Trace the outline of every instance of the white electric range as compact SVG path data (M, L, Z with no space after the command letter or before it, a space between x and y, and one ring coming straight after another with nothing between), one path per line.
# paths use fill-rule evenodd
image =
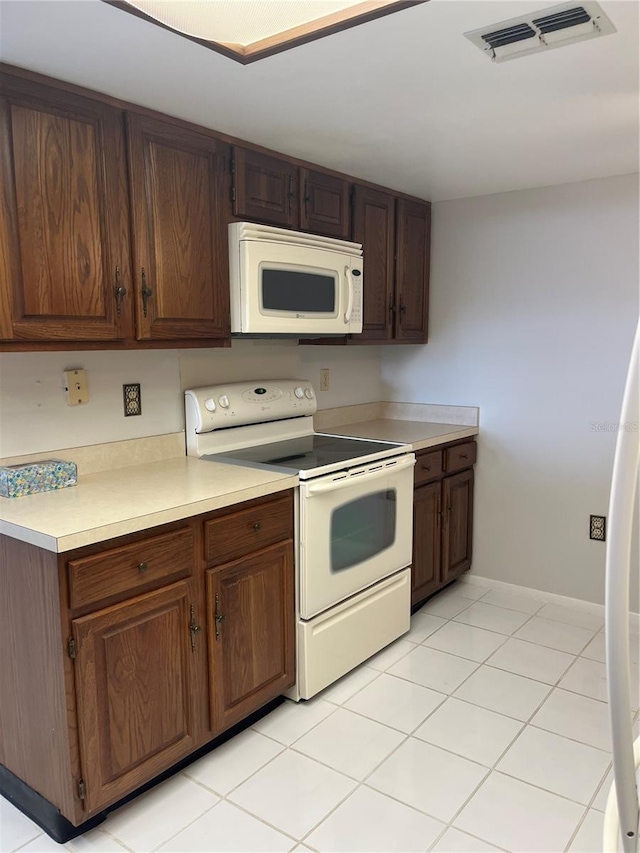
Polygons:
M202 459L265 468L299 475L300 483L296 498L296 565L297 681L290 698L310 698L409 629L413 504L413 467L416 461L409 445L314 433L313 416L317 408L315 392L309 382L300 380L264 380L198 388L185 391L187 452Z

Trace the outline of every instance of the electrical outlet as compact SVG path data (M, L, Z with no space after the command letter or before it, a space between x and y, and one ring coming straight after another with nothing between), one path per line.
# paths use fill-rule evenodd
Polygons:
M606 539L606 516L590 515L590 540L605 541Z
M123 391L124 417L141 415L141 387L139 383L123 384Z
M320 370L320 391L328 391L330 386L330 369L325 368Z
M88 385L86 373L85 369L69 369L64 372L64 389L67 395L67 402L69 406L75 406L88 403L89 399Z

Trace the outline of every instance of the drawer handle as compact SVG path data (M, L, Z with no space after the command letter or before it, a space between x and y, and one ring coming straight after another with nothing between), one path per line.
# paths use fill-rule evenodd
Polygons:
M261 526L260 522L255 522L253 525L253 531L255 532L259 532L261 528Z
M148 565L146 562L142 562L138 564L138 573L143 574L147 571Z
M429 472L431 471L431 465L422 464L422 470Z
M460 454L459 457L462 460L466 460L468 459L468 455L466 453L464 454Z

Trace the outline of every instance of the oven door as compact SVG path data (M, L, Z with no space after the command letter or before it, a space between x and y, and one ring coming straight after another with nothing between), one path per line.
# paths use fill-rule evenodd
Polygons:
M412 552L413 500L413 469L416 459L412 453L382 460L325 476L300 484L299 583L300 617L308 619L410 564Z

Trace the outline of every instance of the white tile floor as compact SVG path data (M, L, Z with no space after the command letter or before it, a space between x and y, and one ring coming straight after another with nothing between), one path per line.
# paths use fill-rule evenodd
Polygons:
M72 853L146 853L153 850L199 853L209 851L353 851L459 851L600 851L604 807L611 778L601 616L587 606L551 603L532 591L485 586L464 580L443 592L413 617L411 632L310 702L283 705L249 729L171 779L111 815L101 827L65 845ZM5 800L0 798L0 852L52 853L65 851ZM637 665L639 644L636 632L630 654Z

